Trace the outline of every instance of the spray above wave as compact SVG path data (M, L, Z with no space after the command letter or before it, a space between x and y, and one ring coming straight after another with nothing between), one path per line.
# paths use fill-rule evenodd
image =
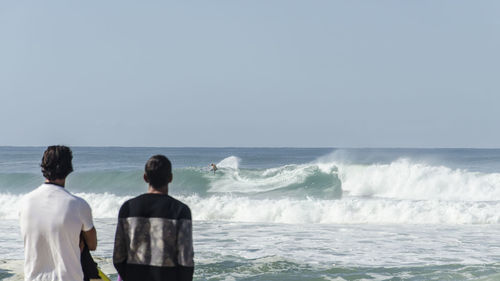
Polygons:
M240 164L241 160L239 157L234 156L230 156L222 160L216 165L219 168L239 169L239 165Z

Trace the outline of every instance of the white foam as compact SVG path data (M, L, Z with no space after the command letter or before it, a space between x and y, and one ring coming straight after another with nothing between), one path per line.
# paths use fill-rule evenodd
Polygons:
M218 192L206 198L197 195L178 197L190 205L195 219L211 221L216 220L240 222L309 223L383 223L406 224L422 223L443 224L500 224L500 174L496 173L489 174L411 162L405 158L388 164L356 165L331 162L321 162L299 165L290 165L264 170L249 170L229 169L215 175L207 174L210 179L210 192ZM263 192L303 183L307 177L321 173L338 176L342 182L343 196L341 200L326 200L298 197L293 198L281 196L258 199L245 196L243 194ZM122 203L132 196L120 196L110 193L77 193L91 204L95 218L115 218ZM17 219L17 208L22 195L0 194L0 219Z
M8 194L0 194L0 219L16 219L18 218L19 210L19 204L22 197L22 195L15 195L7 193Z
M487 174L457 169L452 169L442 166L431 166L419 163L413 163L406 159L400 159L389 164L363 165L347 165L336 163L329 164L338 166L339 176L342 183L342 189L350 195L361 196L370 196L399 199L424 200L482 201L500 201L500 174L496 173Z
M398 224L500 224L500 202L449 201L431 200L419 201L348 197L341 200L322 200L309 198L301 200L286 199L268 199L260 200L227 195L221 196L200 197L196 195L175 197L191 206L194 220L213 221L289 223L290 224L304 223L333 224L383 223ZM82 193L77 195L85 199L92 206L94 218L117 218L119 207L132 196L118 196L111 194ZM0 219L17 219L18 207L21 195L0 194Z
M113 194L105 193L76 193L75 195L81 197L87 201L90 205L92 209L93 215L96 218L117 218L119 209L124 202L134 196L118 196Z
M181 198L192 208L193 217L198 220L218 220L240 222L258 222L289 223L293 224L302 223L340 224L378 223L401 224L500 224L500 202L478 202L428 201L401 200L358 198L345 198L341 200L319 200L315 199L297 200L286 199L272 200L256 200L244 197L222 196L214 196L207 198L195 196Z

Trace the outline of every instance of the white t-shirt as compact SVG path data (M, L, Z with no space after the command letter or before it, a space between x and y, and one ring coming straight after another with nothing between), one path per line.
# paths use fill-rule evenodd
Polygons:
M83 281L83 274L80 261L79 236L81 231L90 231L93 227L91 209L86 201L69 193L65 188L57 185L45 183L23 197L20 209L20 220L21 232L24 240L25 260L24 270L25 280L34 281Z

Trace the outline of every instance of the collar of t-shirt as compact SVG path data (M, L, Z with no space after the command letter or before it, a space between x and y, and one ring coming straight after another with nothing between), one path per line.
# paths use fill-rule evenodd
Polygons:
M63 188L65 187L63 186L49 181L44 183L46 184L55 185L55 186Z

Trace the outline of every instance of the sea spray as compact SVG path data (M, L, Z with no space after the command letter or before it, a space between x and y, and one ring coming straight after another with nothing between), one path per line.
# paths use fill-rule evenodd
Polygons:
M227 168L235 170L239 168L239 163L240 165L241 159L238 157L234 156L230 156L226 158L225 158L215 165L219 168Z

